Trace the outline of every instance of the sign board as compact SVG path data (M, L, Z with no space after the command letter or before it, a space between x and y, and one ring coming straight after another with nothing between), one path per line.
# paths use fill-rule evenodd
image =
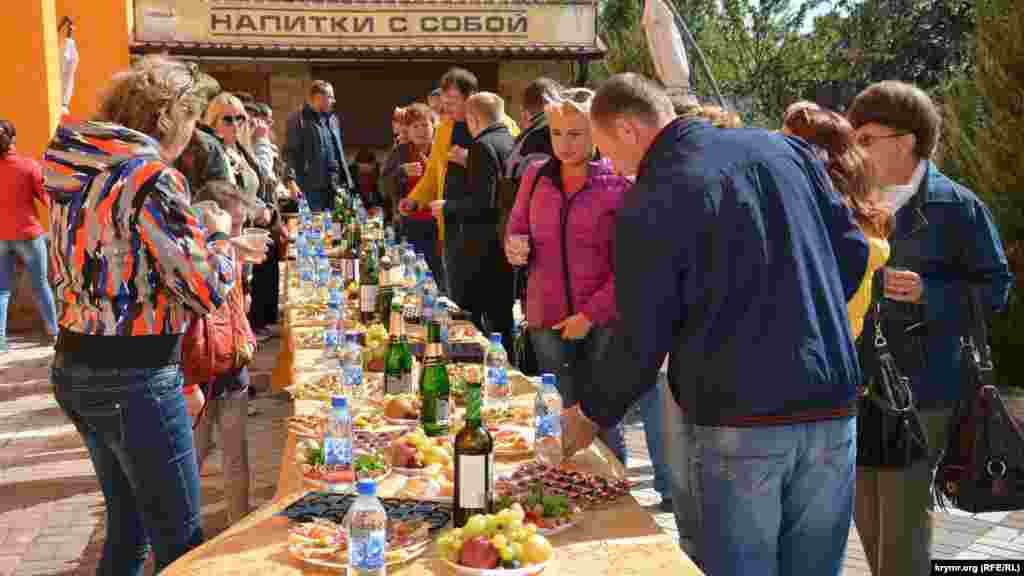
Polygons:
M436 1L370 2L254 0L135 0L135 40L163 42L168 41L246 45L261 44L300 46L417 46L517 45L534 44L563 47L594 47L596 43L596 0L566 0L562 3L514 0L503 2L440 2Z

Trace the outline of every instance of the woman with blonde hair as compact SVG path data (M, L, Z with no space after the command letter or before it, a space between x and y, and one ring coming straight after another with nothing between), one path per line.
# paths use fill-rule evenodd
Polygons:
M195 214L189 207L189 189L184 177L171 166L189 142L203 103L196 95L195 68L176 61L151 57L114 78L94 121L74 126L61 126L46 153L46 187L53 200L50 215L50 253L59 308L59 334L52 369L55 398L85 441L105 498L106 540L97 573L106 576L141 576L152 545L157 573L201 541L199 476L194 452L191 417L203 404L201 391L183 395L182 337L191 318L219 309L237 278L228 240L232 217L217 208Z
M615 173L610 161L596 158L589 117L589 106L594 92L578 88L560 92L544 109L550 126L554 157L530 164L522 178L516 201L508 220L505 245L506 256L513 266L525 266L528 271L526 317L540 370L558 375L558 387L566 407L574 406L590 380L590 372L606 350L612 337L611 324L617 316L613 270L615 216L630 185L627 179ZM624 464L627 459L622 428L620 424L600 432L602 439Z
M279 315L279 275L278 244L283 242L279 213L276 209L276 196L273 178L263 171L250 148L254 125L241 100L231 93L222 92L209 103L204 121L214 132L223 145L232 177L232 182L250 202L262 203L253 213L253 221L256 226L270 230L276 243L269 248L267 261L252 267L252 303L250 311L250 325L260 341L270 337L269 326L276 323Z

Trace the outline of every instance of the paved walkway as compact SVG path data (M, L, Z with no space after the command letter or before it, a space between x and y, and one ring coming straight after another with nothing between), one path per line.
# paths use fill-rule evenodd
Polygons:
M53 352L31 338L11 338L12 352L0 356L0 495L0 576L65 576L94 574L104 536L103 501L84 445L49 393L48 364ZM1024 512L972 515L956 511L936 514L934 556L940 558L1024 558ZM262 393L252 404L260 412L251 418L249 426L251 461L254 471L253 506L269 501L274 492L290 406L287 396ZM642 427L637 423L628 426L627 441L630 452L630 477L638 483L634 495L654 513L657 523L676 537L673 515L658 512ZM215 451L202 472L203 525L208 536L219 533L227 525L220 479L220 453ZM869 575L857 532L852 529L845 573L850 576ZM273 343L257 355L254 370L257 387L266 382L277 352Z

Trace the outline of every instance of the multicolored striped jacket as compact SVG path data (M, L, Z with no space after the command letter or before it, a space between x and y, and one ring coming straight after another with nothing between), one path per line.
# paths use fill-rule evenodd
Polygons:
M189 210L190 194L186 179L161 159L159 142L143 134L117 125L89 122L80 125L61 126L45 155L45 185L52 199L50 214L50 260L62 329L82 334L111 336L182 335L194 313L206 314L220 307L235 279L233 259L213 252L206 243L207 231Z

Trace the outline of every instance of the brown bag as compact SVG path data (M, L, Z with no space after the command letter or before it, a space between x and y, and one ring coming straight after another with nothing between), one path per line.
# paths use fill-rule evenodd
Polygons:
M255 339L248 322L245 310L244 297L241 286L241 276L239 270L235 286L229 291L226 302L217 310L204 316L196 317L191 323L183 341L183 369L186 385L194 384L205 387L219 377L237 371L251 362L255 349Z

